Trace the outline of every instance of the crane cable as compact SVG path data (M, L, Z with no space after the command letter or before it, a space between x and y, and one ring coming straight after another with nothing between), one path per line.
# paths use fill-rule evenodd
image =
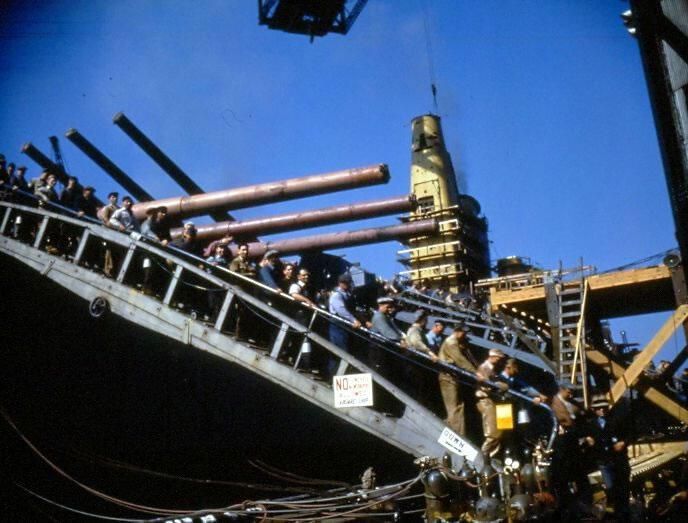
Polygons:
M423 20L424 31L426 43L426 48L430 83L434 110L435 114L439 114L437 99L437 88L434 65L433 53L429 27L429 14L427 0L422 0Z

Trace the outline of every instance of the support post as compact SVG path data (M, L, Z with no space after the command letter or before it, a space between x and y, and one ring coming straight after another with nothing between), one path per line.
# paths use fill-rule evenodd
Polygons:
M229 290L227 290L223 303L219 311L214 327L216 330L221 331L226 319L226 317L231 306L234 298L234 294Z
M165 296L162 303L169 306L175 291L180 278L183 271L183 267L181 265L177 265L173 274L172 280L171 280L166 292Z
M123 261L119 272L116 280L118 283L122 283L124 279L127 270L133 258L135 248L135 244L131 243Z
M33 247L37 249L39 248L45 234L48 224L49 218L48 216L44 216L36 236Z
M85 250L87 242L90 236L90 232L89 229L85 229L82 236L76 253L73 262L75 264L79 264Z
M284 343L285 338L288 331L288 325L281 323L279 332L271 350L270 357L274 359L277 359Z
M4 234L7 226L12 209L11 207L7 207L6 210L2 223L0 226L0 234Z

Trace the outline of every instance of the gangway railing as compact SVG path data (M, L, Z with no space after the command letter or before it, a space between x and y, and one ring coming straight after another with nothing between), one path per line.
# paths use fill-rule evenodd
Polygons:
M160 246L147 241L138 234L123 234L95 222L61 214L65 209L36 208L14 203L0 202L0 251L16 258L89 302L94 315L112 313L162 334L240 365L296 394L354 425L415 456L441 455L447 451L436 441L445 428L443 422L401 388L349 352L333 344L315 329L308 329L312 316L303 324L289 315L281 305L288 301L294 310L308 310L326 321L337 321L346 328L347 324L324 311L310 308L259 283L223 269L213 268L200 259L169 247ZM305 340L323 357L336 359L337 375L362 372L371 374L375 387L384 390L393 401L402 405L403 411L391 416L369 407L335 408L331 385L297 369L286 356L289 351L299 355ZM164 281L160 298L131 291L140 275L138 261L150 258L163 265L169 264L169 273L163 271ZM176 305L185 293L193 303L195 290L205 297L210 292L218 294L221 306L208 322L177 309ZM102 247L103 242L120 256L122 262L115 278L110 279L94 271L91 250ZM45 248L60 226L79 238L76 251L70 258L48 253ZM252 331L256 335L270 331L258 347L231 331L242 314L252 314L264 322ZM28 243L7 236L19 216L25 227L30 220L37 224ZM480 469L483 459L476 447L466 440L466 445L478 453L473 465ZM455 455L462 462L463 456Z
M435 441L445 427L442 421L387 378L345 350L331 343L314 328L316 319L321 318L327 323L336 322L347 330L364 334L370 344L427 366L427 357L419 352L403 348L364 329L355 329L346 321L323 310L311 307L242 275L207 264L204 260L169 246L165 247L152 243L137 233L127 235L104 226L97 220L74 216L74 212L52 203L41 208L0 201L0 209L4 208L0 222L0 250L20 260L88 301L95 316L108 310L129 320L243 366L334 414L414 455L439 455L446 451ZM297 371L305 341L338 362L336 374L341 376L352 371L370 373L376 386L383 389L405 407L398 417L385 415L370 408L359 407L343 410L333 407L331 386ZM228 325L239 323L241 307L248 308L277 328L275 335L264 347L255 347L228 332ZM174 309L184 284L203 293L217 293L221 304L211 321L203 321ZM158 298L141 293L131 293L137 270L134 260L154 258L161 267L169 266L163 294ZM112 281L90 268L83 267L93 255L93 244L121 250L122 260L116 277ZM66 228L79 241L73 256L59 256L46 253L45 247L56 226ZM34 220L37 226L28 243L9 237L10 225L18 223L16 218ZM446 364L434 364L434 372L442 371L466 378L465 371ZM310 313L302 322L279 309L285 303L290 303L290 309ZM471 443L465 442L478 456L471 464L480 469L484 458ZM294 351L293 365L283 356L290 350Z
M513 322L507 324L504 320L485 311L477 311L466 308L462 310L453 308L434 298L407 291L393 297L397 302L406 305L427 310L430 314L429 320L440 319L450 326L461 323L472 329L468 334L469 342L485 349L500 349L509 355L552 374L554 373L553 365L544 354L548 344L546 340L524 327L520 327ZM413 313L402 311L397 313L398 318L408 323L413 323ZM529 350L523 350L523 344Z

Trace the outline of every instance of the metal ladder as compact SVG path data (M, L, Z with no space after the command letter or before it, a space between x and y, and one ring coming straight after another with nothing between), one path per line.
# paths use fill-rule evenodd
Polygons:
M564 383L570 383L573 389L573 397L587 405L587 390L586 369L584 349L585 345L585 304L587 283L585 278L582 274L580 280L560 282L557 289L560 332L557 355L558 372L560 380Z

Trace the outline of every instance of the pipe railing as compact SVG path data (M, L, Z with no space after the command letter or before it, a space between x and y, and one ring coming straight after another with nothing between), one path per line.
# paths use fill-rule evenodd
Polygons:
M352 323L327 311L298 301L291 296L238 273L207 263L204 259L171 246L163 246L137 233L124 233L104 227L100 221L84 216L80 217L73 210L51 202L44 204L56 209L59 213L12 203L0 201L0 207L6 208L5 215L0 220L0 234L5 234L11 212L15 210L69 223L74 226L89 230L89 235L115 244L132 252L139 249L163 259L169 259L171 253L175 256L174 264L186 271L216 286L221 290L232 294L229 300L236 297L278 320L289 329L309 339L350 366L371 373L379 385L392 392L407 405L415 401L386 378L373 370L345 350L338 347L289 316L267 305L255 296L259 291L274 299L295 303L297 307L304 307L329 323L335 323L352 333L365 333L367 339L378 348L407 359L434 372L446 372L458 378L467 379L472 383L490 387L493 391L505 394L548 410L553 420L553 430L548 443L548 449L552 445L558 425L549 407L513 390L504 390L495 382L480 379L473 373L442 361L433 362L425 353L403 346L363 327L355 328ZM248 292L218 276L217 272L243 285L249 285L253 292ZM226 316L217 320L215 325L220 331ZM25 197L39 200L36 196L15 190Z

